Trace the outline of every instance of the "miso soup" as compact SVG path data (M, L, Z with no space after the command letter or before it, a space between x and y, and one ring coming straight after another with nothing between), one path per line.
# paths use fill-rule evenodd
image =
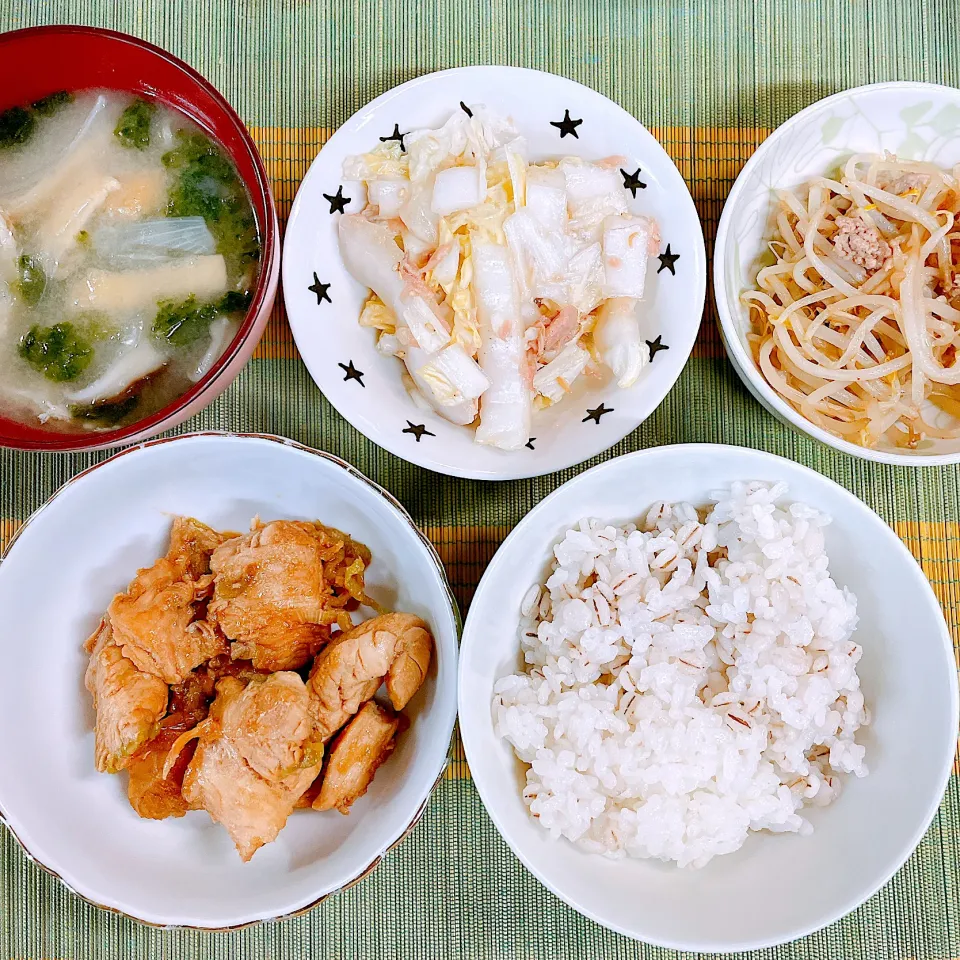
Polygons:
M59 432L102 430L135 422L166 406L202 378L230 344L251 300L259 270L260 242L252 206L234 166L216 142L179 112L160 103L113 91L95 90L74 94L62 93L0 113L0 415Z

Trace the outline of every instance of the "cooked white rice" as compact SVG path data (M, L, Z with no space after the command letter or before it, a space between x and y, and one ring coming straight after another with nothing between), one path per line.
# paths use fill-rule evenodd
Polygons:
M523 797L532 814L554 837L565 837L596 853L658 858L696 867L742 846L751 830L806 833L813 829L799 813L805 805L827 805L840 794L840 772L865 776L864 748L853 739L868 718L856 669L862 648L850 639L857 624L856 598L831 580L822 532L830 518L803 503L783 503L787 486L736 482L701 511L688 504L655 503L637 525L615 526L584 519L555 546L552 571L544 586L533 586L522 601L520 635L526 668L497 682L493 707L496 728L529 767Z

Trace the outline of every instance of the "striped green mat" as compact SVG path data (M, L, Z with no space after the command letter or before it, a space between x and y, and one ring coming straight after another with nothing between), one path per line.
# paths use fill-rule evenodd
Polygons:
M709 248L726 192L746 158L770 130L808 103L845 87L886 79L917 79L960 85L960 35L957 0L686 0L583 0L557 3L537 0L0 0L0 30L64 21L106 26L144 36L193 64L224 92L254 131L270 170L283 219L307 165L326 136L363 103L397 83L431 70L473 63L508 63L559 72L613 97L655 131L686 176L703 219ZM481 805L458 747L452 765L419 826L371 877L301 918L224 934L156 931L88 906L28 862L8 836L0 835L0 958L119 960L129 958L233 958L359 960L490 958L663 958L680 956L608 933L563 905L530 876L501 841ZM502 536L534 503L577 470L528 481L490 484L437 477L400 461L366 441L330 408L306 374L278 308L259 352L225 396L183 429L238 429L281 434L341 455L396 494L438 544L463 606ZM799 460L844 484L889 520L921 561L943 603L956 638L960 636L960 501L957 469L898 470L854 461L788 432L749 398L722 355L711 305L694 355L673 392L649 421L604 457L666 442L717 441L761 448ZM960 958L960 779L954 775L939 815L913 858L889 885L856 913L807 940L752 956L788 960L939 960ZM53 456L0 452L0 543L59 485L91 461L90 456Z

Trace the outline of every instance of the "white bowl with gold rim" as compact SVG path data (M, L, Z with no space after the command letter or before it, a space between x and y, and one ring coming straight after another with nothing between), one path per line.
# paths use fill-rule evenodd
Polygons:
M456 712L457 608L437 554L395 498L339 459L275 437L198 434L152 441L125 451L72 479L21 527L0 563L0 608L4 613L0 683L0 725L12 734L0 740L0 817L31 858L88 901L152 924L226 928L297 913L366 875L417 822L445 764ZM126 775L98 774L94 766L92 705L82 680L87 659L82 646L115 593L125 588L138 567L148 566L165 550L172 515L189 514L220 529L245 529L252 517L318 519L344 530L370 547L373 558L367 572L367 591L384 606L419 614L432 626L437 651L427 682L405 711L412 724L350 815L296 810L276 841L262 848L249 863L242 863L226 831L201 811L162 821L141 820L126 801Z

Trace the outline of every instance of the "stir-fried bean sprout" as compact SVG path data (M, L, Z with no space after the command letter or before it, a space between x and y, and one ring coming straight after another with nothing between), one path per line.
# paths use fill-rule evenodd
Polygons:
M768 245L776 261L758 271L755 288L741 295L751 315L750 347L762 374L779 395L811 422L842 439L870 448L881 443L914 450L925 440L960 438L960 227L954 229L960 206L957 170L949 173L931 163L899 161L896 157L861 154L848 159L838 179L820 177L793 191L779 191L773 236Z

